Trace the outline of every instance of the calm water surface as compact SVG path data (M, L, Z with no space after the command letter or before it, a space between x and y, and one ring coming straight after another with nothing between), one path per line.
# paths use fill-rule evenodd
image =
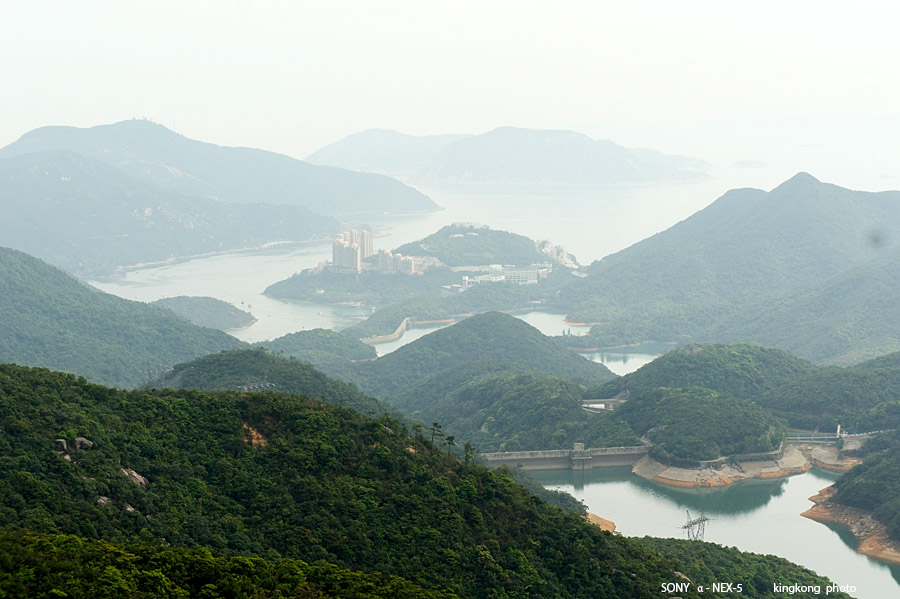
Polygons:
M347 306L280 301L264 296L263 291L270 285L304 269L330 258L330 246L318 244L303 246L276 246L262 250L231 253L194 259L169 265L130 271L123 277L89 282L94 286L106 292L128 299L149 302L165 297L173 297L182 295L215 297L250 312L257 318L257 322L247 328L228 332L246 342L264 341L304 329L325 328L339 330L367 318L372 309Z
M856 596L862 599L881 599L900 596L900 566L879 562L856 553L854 537L843 526L821 524L798 515L813 505L808 498L837 479L837 474L815 469L805 474L774 480L753 480L717 489L679 489L652 483L630 473L630 468L605 468L582 472L568 470L536 471L528 473L548 488L564 490L584 502L590 511L615 522L619 532L627 536L648 536L685 538L681 526L686 522L686 509L696 518L702 511L711 519L706 525L705 540L756 553L777 555L809 568L839 584L857 586Z

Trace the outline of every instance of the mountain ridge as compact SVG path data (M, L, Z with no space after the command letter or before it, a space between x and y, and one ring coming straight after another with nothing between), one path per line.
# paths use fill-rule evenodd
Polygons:
M96 382L125 387L134 387L152 378L151 372L187 360L221 350L245 347L244 343L223 332L197 326L167 309L124 299L104 293L78 280L61 270L24 253L0 247L0 362L13 362L23 365L49 367L74 373Z
M822 340L807 340L805 345L784 346L785 340L775 340L777 331L799 332L785 317L771 323L765 335L751 325L756 334L748 335L748 323L767 319L795 296L828 290L827 282L884 261L888 272L900 257L900 238L892 232L900 229L900 192L858 192L821 182L802 172L769 192L750 189L731 190L704 209L664 231L593 263L588 269L589 276L565 287L560 294L560 303L572 321L599 323L584 342L596 347L657 340L712 343L752 342L781 348L822 363L840 360L865 340L855 340L850 347L830 346ZM897 349L877 343L868 348L865 357ZM793 313L810 317L799 305ZM878 318L889 321L889 314L882 309ZM841 333L833 328L828 334L832 338Z
M190 139L155 123L135 119L91 128L51 127L35 129L0 150L0 158L43 150L65 150L83 154L105 162L134 176L179 194L213 197L225 202L300 205L316 213L344 217L369 213L431 211L438 208L427 196L389 177L309 164L285 155L258 149L222 146Z

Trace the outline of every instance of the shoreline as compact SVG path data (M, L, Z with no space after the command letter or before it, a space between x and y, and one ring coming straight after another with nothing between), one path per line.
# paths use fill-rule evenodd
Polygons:
M252 326L258 322L258 318L254 318L251 322L245 325L239 327L224 329L223 332L229 333L243 330L247 329Z
M831 522L846 526L858 541L857 552L871 558L895 564L900 564L900 543L889 538L886 527L875 519L869 512L836 503L832 499L837 490L833 485L821 490L808 499L815 505L799 515L820 522Z
M112 273L93 275L90 280L102 281L120 279L132 271L170 266L184 263L192 260L234 254L257 252L281 246L298 246L327 244L329 238L312 238L305 240L288 240L269 242L256 246L219 250L192 255L178 256L156 261L126 265L121 265L115 268Z
M632 468L632 473L649 481L673 487L689 488L706 487L722 487L746 480L779 478L807 472L814 466L833 471L846 471L860 462L855 458L841 458L838 454L837 448L829 446L815 446L786 444L783 457L777 460L751 461L724 465L720 468L679 468L665 465L645 455Z

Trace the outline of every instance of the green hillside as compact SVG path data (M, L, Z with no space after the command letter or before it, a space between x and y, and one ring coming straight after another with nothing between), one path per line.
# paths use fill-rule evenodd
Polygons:
M865 461L841 477L835 484L838 491L833 497L834 501L869 512L886 527L891 538L900 541L900 462L896 459L900 451L900 435L896 431L878 437L863 446Z
M222 332L197 326L165 309L108 295L80 282L66 273L24 253L0 247L0 362L12 362L24 365L44 366L81 375L95 382L124 387L134 387L149 380L154 374L175 364L217 351L246 346L242 342Z
M155 183L127 173L100 160L64 151L51 151L0 158L0 199L5 209L4 218L0 220L0 237L5 245L24 251L73 272L86 275L110 274L119 267L225 250L240 249L277 241L300 241L327 236L339 228L332 218L317 215L298 205L230 204L211 198L168 190Z
M798 588L819 586L822 592L829 585L815 573L776 556L750 553L742 553L740 570L736 573L733 566L733 550L713 543L699 541L688 543L675 539L644 537L640 541L653 548L679 564L679 571L694 581L734 581L734 585L741 584L740 593L732 592L732 596L739 596L745 599L768 599L780 596L773 593L773 581L789 581ZM798 592L786 594L792 597L820 598L823 594ZM849 598L846 593L832 592L827 596Z
M455 224L444 227L421 240L402 245L394 250L395 253L414 256L428 256L436 258L450 267L497 264L523 266L549 261L548 256L539 252L534 241L522 235L464 224Z
M0 530L0 597L67 597L73 599L113 599L251 597L255 599L324 598L353 599L450 599L456 595L436 590L426 590L399 577L354 572L321 562L311 565L298 560L249 558L223 555L205 548L186 548L147 544L125 547L103 541L72 536Z
M590 447L637 445L640 441L630 428L612 420L609 415L588 413L582 408L583 388L564 379L533 374L516 374L515 366L511 369L481 376L469 376L454 389L440 383L445 374L429 377L413 391L404 394L405 405L415 398L422 407L411 415L426 422L440 422L445 434L453 434L457 441L467 441L481 451L515 451L561 449L571 449L574 443L581 442ZM447 378L456 379L465 372L477 371L480 363L464 363L447 373Z
M307 363L292 357L288 358L272 354L260 348L225 351L209 355L175 366L170 374L152 383L153 388L196 389L206 391L276 391L301 395L329 403L338 404L365 414L385 413L398 414L394 408L362 393L353 385L330 378Z
M900 249L885 250L879 257L834 276L804 291L767 298L742 310L742 318L728 319L709 331L709 337L726 340L745 340L779 347L804 356L813 361L833 364L848 365L900 350L900 322L894 316L896 309L895 299L900 293Z
M697 461L708 460L739 454L767 452L777 450L787 431L786 424L755 404L725 396L708 389L698 388L685 389L669 388L658 388L633 397L613 413L616 420L627 423L637 434L644 436L654 444L649 455L662 462L674 466L695 467Z
M793 426L833 431L839 423L849 432L877 430L900 427L900 351L846 368L833 367L819 371L780 386L758 398L760 404L789 421Z
M177 296L170 298L164 298L150 303L169 309L197 325L220 330L228 330L242 328L248 326L256 321L252 314L240 309L229 303L212 297Z
M257 149L224 147L189 139L160 125L142 120L132 120L84 129L72 127L44 127L28 132L17 141L0 150L0 157L61 150L81 154L104 162L128 174L178 194L218 198L222 202L303 206L315 213L341 216L434 210L438 207L422 193L386 176L353 172L331 167L317 166L282 155Z
M310 363L319 368L338 365L345 366L352 361L373 359L377 356L375 348L360 341L341 334L329 329L322 328L291 333L272 340L261 342L257 344L277 354L292 356Z
M409 436L402 422L385 417L374 420L335 406L283 394L206 393L197 391L115 391L56 372L0 365L0 424L4 431L0 443L0 527L27 528L39 533L66 534L118 543L167 543L176 548L205 547L225 554L328 562L342 568L400 576L426 588L444 587L464 597L648 597L673 574L666 560L630 539L607 533L532 497L502 472L492 472L442 452L422 436ZM103 571L115 580L128 566L123 561ZM246 565L243 572L252 576L257 566ZM169 558L191 561L189 554Z
M565 288L559 296L574 321L599 323L584 342L598 347L646 341L752 341L777 346L821 363L843 359L864 347L866 354L896 350L896 341L847 317L853 304L867 323L894 321L881 293L892 284L879 282L846 296L833 310L823 287L827 281L871 262L895 256L900 240L891 234L900 227L900 192L873 193L853 191L823 183L802 172L769 192L749 189L731 190L708 207L667 230L591 265L590 276ZM816 305L809 299L805 318L797 322L791 309L780 311L785 299L819 289L823 291ZM800 323L825 325L823 335L803 330ZM839 286L849 292L853 288L849 283ZM834 326L843 317L845 326Z
M592 385L608 380L614 376L606 367L565 349L530 325L512 316L497 312L489 312L468 318L448 327L433 332L394 351L373 362L357 364L351 380L359 385L361 389L377 397L390 401L407 387L426 377L445 371L459 364L490 360L501 360L515 363L539 373L565 378L579 384ZM405 403L399 407L414 412L419 406Z
M810 363L783 351L747 344L729 345L690 345L675 349L657 358L636 371L610 381L588 392L591 398L611 398L626 391L630 394L640 394L659 387L674 387L679 388L702 387L740 399L756 400L762 395L792 381L822 371Z
M520 285L501 283L478 284L463 293L455 294L445 297L418 297L380 308L364 321L342 330L341 334L359 339L373 336L393 333L404 318L408 317L415 321L444 320L468 314L475 314L493 311L521 309L533 309L559 286L561 277L551 276L534 285Z

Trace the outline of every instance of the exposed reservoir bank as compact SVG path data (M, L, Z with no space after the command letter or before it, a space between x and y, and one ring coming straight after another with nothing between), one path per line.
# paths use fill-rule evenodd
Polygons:
M800 515L817 521L838 523L849 528L859 543L857 549L859 553L884 561L900 564L900 543L889 538L886 527L875 519L867 512L833 502L832 498L837 490L834 486L828 486L809 498L815 505Z

